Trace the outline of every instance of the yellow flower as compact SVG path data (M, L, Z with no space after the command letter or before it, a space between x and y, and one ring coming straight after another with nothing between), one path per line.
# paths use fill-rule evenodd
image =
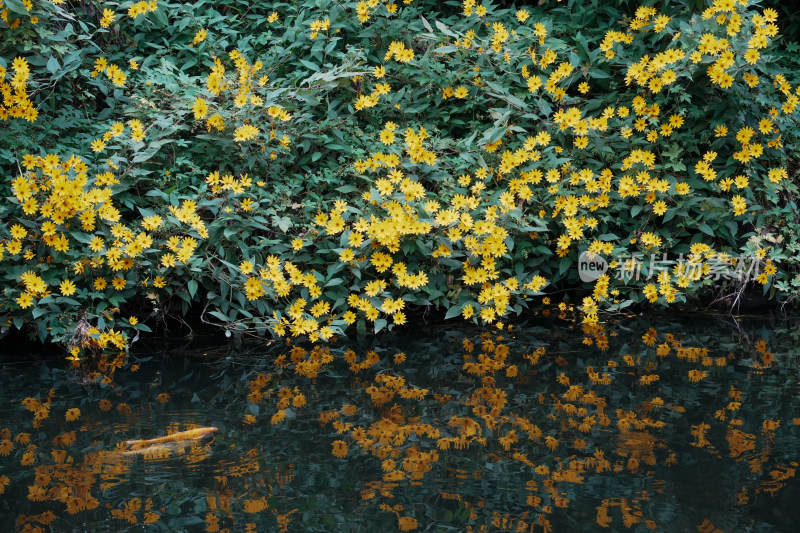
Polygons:
M735 216L743 215L747 210L747 204L744 198L740 195L736 195L731 200L733 208L733 212Z
M249 140L257 136L261 132L257 127L247 124L246 124L236 129L234 133L234 141L238 141L240 142Z
M658 299L658 293L656 285L652 283L648 283L643 289L643 293L650 303L655 303Z
M380 133L379 137L381 142L386 145L391 145L395 140L395 135L393 131L387 129L383 129Z
M109 27L116 17L116 15L113 10L107 9L103 9L103 15L100 22L101 27L105 28Z
M775 183L779 183L782 179L788 179L788 174L785 168L775 168L768 171L768 178L771 182Z
M254 269L254 265L251 261L245 260L240 263L239 268L242 273L246 275L248 275L252 273Z
M199 29L201 30L197 31L193 39L193 45L196 45L200 43L205 40L207 35L207 31L204 29Z
M21 239L26 238L27 232L22 226L18 224L14 224L10 230L11 236L15 239Z
M275 425L284 420L285 420L286 415L286 411L285 409L281 409L276 412L271 418L271 425Z
M327 302L319 301L310 309L310 313L316 318L318 318L321 316L330 312L330 304Z
M298 251L302 249L303 247L303 240L298 238L292 240L291 245L294 251Z
M335 457L342 458L346 457L348 452L348 448L347 443L341 440L337 440L332 443L332 453Z
M33 305L33 296L27 292L23 292L16 300L17 304L23 309L27 309Z
M418 524L417 520L412 517L404 516L402 517L398 517L398 528L402 531L408 531L413 530L418 528Z
M675 189L675 193L679 195L684 195L688 194L691 190L690 186L686 183L685 182L681 182L676 185Z
M164 268L170 268L176 264L176 258L175 254L169 253L164 253L161 258L161 266Z
M13 442L7 439L0 441L0 456L8 456L14 448Z
M195 120L199 120L205 118L208 112L208 106L205 100L201 98L197 98L194 102L192 108L194 115Z
M70 280L63 280L59 286L60 291L63 296L70 296L76 292L76 287L74 283Z
M68 410L67 409L65 416L66 420L69 421L74 421L78 419L79 418L81 414L79 409L77 408L72 408Z
M264 289L263 284L260 279L255 277L251 277L247 279L244 285L245 294L248 300L255 300L261 297L266 293Z
M700 371L695 369L688 371L688 375L690 382L698 382L704 379L707 375L707 371Z
M747 63L753 65L759 61L760 57L760 53L756 50L752 48L748 48L743 57Z

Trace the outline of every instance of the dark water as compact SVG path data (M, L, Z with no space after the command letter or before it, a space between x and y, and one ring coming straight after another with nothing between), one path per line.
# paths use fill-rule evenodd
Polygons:
M93 375L90 364L76 369L61 361L22 364L6 355L0 366L0 530L53 531L292 531L368 532L379 531L569 531L758 532L797 531L799 430L798 333L794 323L728 319L630 320L591 330L568 322L526 325L509 332L439 331L321 347L303 346L257 347L230 357L200 351L132 356L124 368ZM149 445L132 454L125 440L156 438L198 427L218 427L213 442L200 439Z

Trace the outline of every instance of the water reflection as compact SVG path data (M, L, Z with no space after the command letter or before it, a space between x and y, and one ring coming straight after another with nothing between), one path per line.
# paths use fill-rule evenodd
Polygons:
M222 359L147 358L124 365L108 365L88 383L85 370L46 364L35 371L11 364L0 367L3 401L0 410L0 514L13 517L19 531L133 531L146 524L175 531L592 531L602 528L637 531L794 531L792 500L798 495L798 388L795 329L751 325L734 329L698 324L637 321L594 328L555 324L499 333L449 333L372 345L292 346Z

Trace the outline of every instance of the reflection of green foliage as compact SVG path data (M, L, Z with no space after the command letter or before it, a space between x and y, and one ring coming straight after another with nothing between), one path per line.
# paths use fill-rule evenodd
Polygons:
M389 531L418 524L419 530L506 530L550 524L554 531L592 529L599 522L687 530L710 523L726 531L733 513L745 524L786 524L779 519L753 515L763 497L771 501L794 476L797 458L797 364L793 349L795 329L744 324L739 330L682 325L641 320L581 330L555 325L530 327L518 334L449 334L398 342L393 346L295 347L201 364L187 360L139 361L140 368L118 370L113 387L88 383L80 370L43 367L30 374L15 366L0 367L6 402L0 409L0 474L10 480L0 499L0 512L17 515L19 528L54 514L53 531L81 523L91 530L107 527L132 531L148 520L171 530L238 528L252 522L258 532L286 527L291 531ZM215 426L221 430L213 442L164 457L119 454L118 444L129 439L148 439L197 426ZM58 491L61 484L75 496L67 502ZM688 490L693 500L681 501Z

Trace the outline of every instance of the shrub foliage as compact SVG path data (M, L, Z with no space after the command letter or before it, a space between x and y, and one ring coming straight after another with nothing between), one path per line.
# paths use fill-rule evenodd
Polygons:
M795 163L799 89L782 66L776 11L733 0L619 9L611 2L541 2L538 7L428 1L170 2L103 3L4 0L0 12L0 164L3 168L2 254L4 330L28 328L42 339L66 343L74 354L125 345L168 315L185 315L193 304L204 321L227 329L325 339L350 328L376 332L407 322L409 314L433 305L447 316L498 324L532 306L573 302L592 323L601 311L618 311L632 305L684 303L699 295L735 301L749 283L786 299L798 290ZM595 280L581 281L580 258L604 259L609 269Z

